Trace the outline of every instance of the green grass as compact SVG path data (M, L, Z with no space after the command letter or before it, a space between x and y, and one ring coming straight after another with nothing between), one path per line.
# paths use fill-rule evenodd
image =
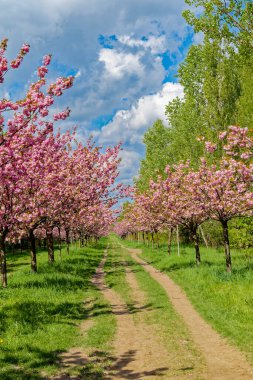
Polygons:
M90 282L92 276L102 257L106 242L102 242L97 248L73 248L69 257L63 251L63 260L50 266L47 262L47 253L42 251L38 255L39 274L31 274L29 266L29 257L26 253L20 254L8 255L9 277L9 284L7 289L0 289L0 376L1 380L41 380L41 372L52 373L56 371L59 353L65 351L70 347L82 345L91 349L109 349L112 338L115 331L115 322L109 306ZM79 331L79 323L88 318L92 318L94 323L89 333L82 337Z
M245 252L232 252L233 267L233 271L231 275L226 273L224 255L222 250L201 248L202 262L200 267L196 267L193 248L185 246L181 250L181 256L177 257L176 248L175 246L170 257L168 256L165 245L158 249L153 249L131 241L123 241L123 244L129 247L137 247L143 249L142 258L149 262L155 267L165 272L182 287L195 307L206 320L221 334L238 347L245 352L252 364L253 362L253 255Z

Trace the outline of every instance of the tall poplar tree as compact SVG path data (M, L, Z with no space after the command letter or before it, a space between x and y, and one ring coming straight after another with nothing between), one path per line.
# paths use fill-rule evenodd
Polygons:
M197 7L201 7L201 13L197 12L198 16L190 10L184 12L184 16L195 32L202 32L204 36L201 44L191 46L187 56L178 71L179 82L184 86L185 96L183 100L177 99L169 103L166 109L166 113L171 129L171 149L174 153L175 160L190 158L193 166L197 166L199 157L203 152L196 139L201 136L213 141L217 139L219 132L225 130L230 124L237 124L249 128L253 127L252 89L253 83L253 55L252 51L253 39L253 5L251 1L226 1L186 0L187 4ZM218 150L216 154L219 157L222 151Z

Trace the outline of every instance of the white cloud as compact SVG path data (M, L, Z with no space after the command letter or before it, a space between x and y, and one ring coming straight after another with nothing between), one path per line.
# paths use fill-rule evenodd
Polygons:
M144 66L140 62L141 54L135 54L120 52L116 50L104 48L100 50L99 57L99 61L104 63L106 71L109 75L117 79L121 79L125 74L135 74L139 76L143 74L144 70Z
M78 78L82 75L82 71L79 69L75 75L75 78Z
M183 88L180 84L170 83L165 83L160 91L154 94L141 97L130 109L118 111L111 122L102 128L101 134L99 140L101 142L116 142L121 140L125 143L135 144L141 142L144 131L153 124L156 119L161 118L166 124L165 111L165 106L177 96L183 97Z
M130 178L136 174L136 169L138 168L141 157L141 155L137 152L133 150L125 149L120 152L120 156L122 160L119 167L121 175L121 178Z
M166 36L164 35L158 36L152 35L145 39L141 39L133 38L132 36L128 35L123 35L118 37L118 39L121 43L130 47L135 47L147 49L151 49L150 50L152 54L157 54L165 52L167 49Z
M195 45L203 43L204 38L204 34L201 32L197 33L195 33L193 37L193 44L197 44Z

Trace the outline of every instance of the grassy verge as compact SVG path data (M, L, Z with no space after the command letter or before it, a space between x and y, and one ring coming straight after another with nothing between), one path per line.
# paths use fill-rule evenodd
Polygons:
M41 372L52 373L56 371L59 353L71 347L81 345L96 349L108 349L114 332L115 326L109 307L91 284L90 280L103 255L104 246L103 241L98 248L87 248L73 249L69 258L64 251L62 262L57 262L51 266L47 264L47 252L40 252L38 256L39 274L31 274L28 263L30 259L26 253L21 254L9 255L8 259L10 272L8 289L0 289L0 379L5 380L41 380ZM85 338L81 336L78 327L80 323L89 317L94 319L94 324L90 331Z
M241 252L232 252L233 264L233 273L230 275L225 272L224 256L221 250L210 249L202 248L202 262L200 267L196 267L195 263L194 250L190 247L182 247L180 257L177 256L175 248L169 258L165 245L158 249L153 249L131 241L122 241L125 246L138 248L142 249L142 257L149 262L155 267L165 272L182 287L195 307L200 313L219 333L227 338L245 352L252 364L253 362L253 256L249 254Z

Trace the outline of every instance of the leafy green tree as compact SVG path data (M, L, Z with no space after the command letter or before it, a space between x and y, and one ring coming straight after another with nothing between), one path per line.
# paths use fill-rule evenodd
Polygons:
M158 175L164 175L165 166L171 161L168 155L170 150L170 131L168 127L164 126L163 122L158 119L147 131L144 135L143 141L146 146L146 153L145 158L141 162L139 174L139 177L136 181L136 185L140 190L144 190L148 187L150 179L156 179Z
M190 5L193 10L184 10L183 15L189 24L194 27L195 32L202 32L210 36L210 38L215 39L219 36L227 39L229 38L234 45L241 48L242 46L247 48L252 47L253 23L253 5L252 0L185 0L186 4ZM202 9L201 13L195 11L198 7Z
M176 161L189 158L193 166L197 166L203 151L196 139L202 136L208 140L219 142L218 134L232 124L236 124L249 128L253 127L252 89L253 84L252 21L252 1L226 1L186 0L187 4L197 7L201 7L201 14L188 10L184 12L184 16L195 31L204 33L203 43L191 46L187 56L178 71L179 82L184 86L185 96L183 100L177 99L169 103L166 109L166 113L171 129L170 137L171 141L170 147L174 154L170 153ZM220 157L222 150L218 149L214 157Z

